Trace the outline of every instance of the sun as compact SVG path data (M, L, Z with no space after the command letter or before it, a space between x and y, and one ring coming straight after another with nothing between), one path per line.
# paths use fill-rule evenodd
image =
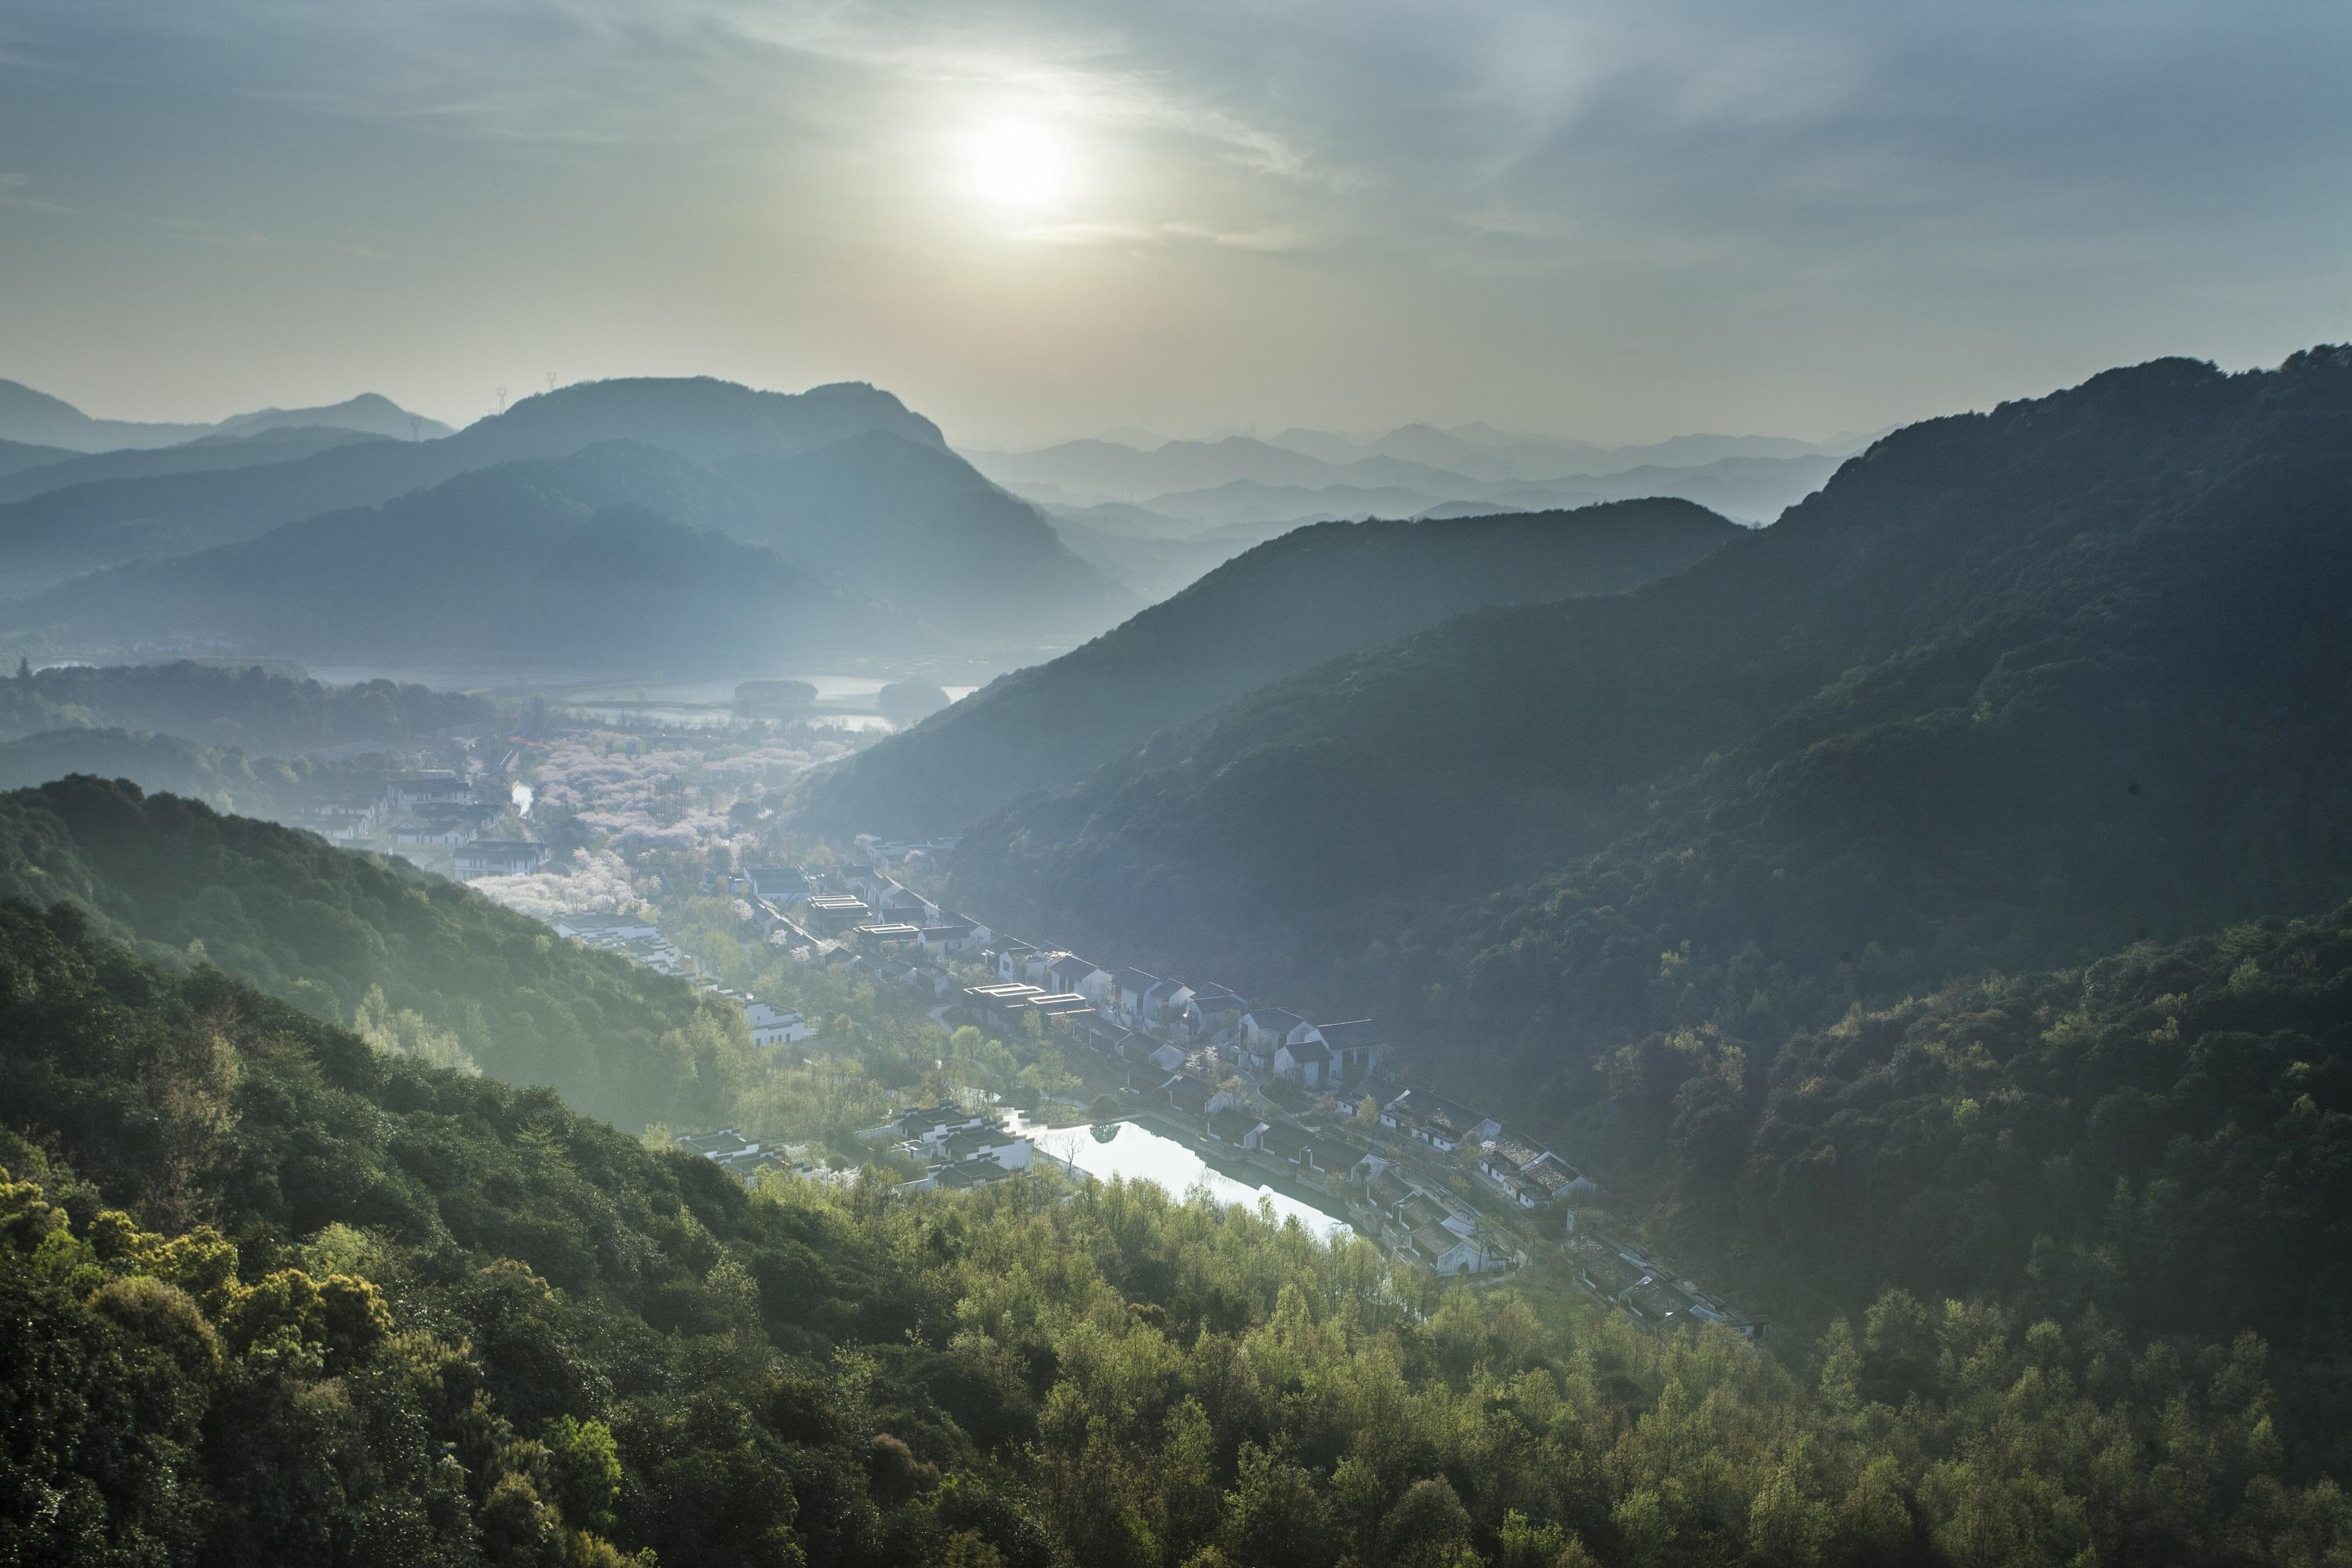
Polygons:
M1068 190L1071 171L1068 152L1061 139L1043 126L1025 122L1001 122L978 129L965 141L964 158L968 183L974 195L1002 206L1032 210L1050 205Z

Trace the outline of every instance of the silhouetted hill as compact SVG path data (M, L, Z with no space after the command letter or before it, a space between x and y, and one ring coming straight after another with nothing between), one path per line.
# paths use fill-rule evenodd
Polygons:
M1486 611L1276 683L1130 752L1059 796L1028 798L968 831L950 867L962 905L1141 962L1387 1010L1399 1032L1510 1067L1493 1081L1585 1093L1593 1053L1653 1029L1704 1026L1760 1037L1957 973L2026 967L2235 919L2320 908L2352 886L2352 353L2327 348L2257 374L2170 360L2109 373L2056 395L1908 427L1880 441L1779 522L1633 595Z
M293 461L336 447L385 439L382 437L325 426L269 427L249 436L214 436L167 447L121 449L85 455L59 453L60 459L0 475L0 506L49 491L106 480L200 472Z
M719 466L744 497L740 532L797 564L836 573L938 627L957 635L1026 644L1090 636L1131 612L1139 601L1069 550L1035 507L1000 489L945 447L876 428L796 457L743 457Z
M449 426L414 415L377 394L364 394L335 405L289 409L269 408L226 419L216 424L127 421L95 418L62 400L11 381L0 381L0 439L47 444L73 452L92 453L168 447L211 436L246 436L282 427L330 427L407 440L418 433L428 438L451 434Z
M438 420L412 413L379 394L366 393L333 405L289 409L272 407L223 420L212 428L215 437L240 437L289 428L334 428L404 440L437 438L453 434L453 427Z
M373 740L401 744L448 726L481 722L494 716L492 705L478 698L384 680L337 686L254 667L231 667L184 660L155 664L101 666L68 664L0 680L0 737L79 727L168 733L208 745L241 747L281 755Z
M146 423L93 418L64 401L11 380L0 380L0 439L58 447L74 451L89 452L129 447L163 446L207 434L212 427L202 424Z
M801 453L868 429L888 429L921 445L940 445L937 429L887 394L862 384L829 384L798 395L765 393L706 378L592 382L523 399L505 412L437 441L354 443L295 461L219 472L109 480L64 489L0 507L0 578L24 593L94 568L143 557L180 554L257 536L273 527L346 507L371 505L499 462L566 456L600 440L646 441L706 463L740 455Z
M65 447L0 439L0 475L11 475L26 469L42 468L76 457L72 450Z
M1178 725L1262 683L1479 605L1620 592L1689 566L1740 533L1737 526L1685 502L1641 501L1560 513L1465 521L1336 523L1299 529L1223 565L1190 588L1061 658L1004 677L911 731L887 740L812 781L804 800L811 823L836 831L947 831L1029 791L1065 786L1155 732Z
M662 515L675 509L691 513L726 489L715 476L671 452L625 443L605 443L562 460L501 464L377 507L338 511L190 556L119 567L78 579L31 600L0 606L0 626L61 647L173 650L190 647L364 663L438 655L516 658L594 669L701 669L740 660L764 664L849 649L922 647L918 626L751 544Z

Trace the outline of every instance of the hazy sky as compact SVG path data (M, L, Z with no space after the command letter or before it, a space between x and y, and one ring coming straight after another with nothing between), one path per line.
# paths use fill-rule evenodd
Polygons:
M2352 331L2352 4L1643 0L1558 4L796 4L712 0L9 1L0 11L0 371L111 416L192 418L376 390L456 423L558 377L705 372L783 390L844 378L887 385L967 442L1214 423L1368 427L1412 418L1475 419L1612 440L1706 428L1819 436L2044 391L2114 363L2181 352L2243 367Z

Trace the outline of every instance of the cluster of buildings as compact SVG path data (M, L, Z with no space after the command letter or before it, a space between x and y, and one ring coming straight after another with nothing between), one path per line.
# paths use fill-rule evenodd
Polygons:
M887 1143L925 1168L925 1174L901 1185L901 1192L966 1190L1001 1181L1030 1168L1035 1154L1032 1141L1005 1128L998 1116L944 1103L898 1111L881 1126L859 1131L858 1136L868 1142Z
M1752 1341L1762 1339L1769 1323L1726 1304L1673 1269L1651 1250L1594 1233L1570 1238L1569 1249L1578 1281L1596 1297L1632 1314L1637 1321L1655 1329L1709 1324L1727 1327Z
M549 922L557 934L604 951L615 952L667 976L692 979L698 972L692 959L677 949L652 921L634 915L602 910L557 915ZM764 1047L808 1039L814 1031L802 1014L764 1002L748 993L738 993L708 982L703 991L735 1005L742 1013L754 1047Z
M534 873L545 868L546 846L529 839L485 837L505 816L510 804L504 787L478 789L454 770L429 770L394 775L378 786L341 782L323 784L285 814L286 825L307 829L344 847L384 848L403 852L441 869L444 865L457 879Z

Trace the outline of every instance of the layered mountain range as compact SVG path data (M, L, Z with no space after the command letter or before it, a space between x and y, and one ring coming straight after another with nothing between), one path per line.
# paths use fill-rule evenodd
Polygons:
M1878 441L1781 520L1632 594L1486 609L1276 680L1157 733L1062 790L1025 796L968 829L950 863L955 897L1025 929L1082 932L1108 955L1384 1008L1473 1065L1572 1097L1591 1073L1590 1047L1682 1023L1737 1030L1800 1022L1959 972L2047 962L2256 914L2317 909L2352 890L2352 352L2329 348L2243 375L2176 360L2108 373L2066 393L1911 426Z
M933 425L883 391L845 384L789 396L697 378L587 383L522 400L501 415L434 440L398 440L314 425L255 425L173 446L63 458L0 477L0 636L47 657L208 652L364 661L424 648L592 668L761 669L825 653L850 657L1069 646L1137 607L1137 597L1068 551L1034 508L1001 491L949 450Z

